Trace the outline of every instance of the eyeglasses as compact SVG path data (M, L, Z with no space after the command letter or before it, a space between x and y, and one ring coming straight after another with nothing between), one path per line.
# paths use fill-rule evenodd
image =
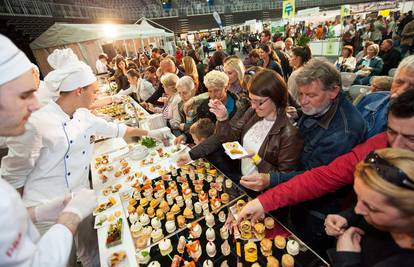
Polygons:
M260 107L267 102L270 98L266 98L265 100L258 101L260 100L255 100L251 99L250 101L253 106L253 103L256 107Z
M370 152L363 162L370 164L373 164L378 174L385 180L393 184L407 189L414 190L414 184L403 171L398 168L394 166L374 152Z

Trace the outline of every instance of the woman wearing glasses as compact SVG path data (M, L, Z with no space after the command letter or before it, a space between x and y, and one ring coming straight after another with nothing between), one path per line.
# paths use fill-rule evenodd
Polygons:
M299 162L299 158L302 148L303 142L298 130L290 122L286 115L286 111L288 95L286 84L281 76L272 70L264 69L255 74L248 83L249 97L251 100L251 106L238 121L234 123L230 123L228 119L228 115L224 105L219 102L213 102L211 106L211 111L216 115L218 122L216 128L216 135L222 143L232 141L239 141L242 145L249 153L250 157L242 159L241 164L241 175L248 175L259 172L274 170L283 172L295 170Z
M358 197L358 202L354 209L345 212L339 215L328 215L325 221L327 235L338 237L336 249L329 250L328 254L333 266L399 266L414 266L414 153L406 150L398 149L383 149L369 153L364 162L360 162L356 167L354 189Z

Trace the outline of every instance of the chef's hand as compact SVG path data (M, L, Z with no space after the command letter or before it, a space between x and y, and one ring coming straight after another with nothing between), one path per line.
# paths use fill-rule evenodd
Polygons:
M162 139L166 137L171 134L171 130L167 127L157 129L148 131L148 136L157 139Z
M180 144L185 143L185 136L183 135L181 135L177 137L174 139L174 145L176 145Z
M262 205L258 199L257 198L253 200L248 202L243 208L238 215L237 223L239 224L243 219L249 218L254 222L258 221L259 219L264 217L265 213L264 209Z
M33 222L54 222L58 219L59 215L65 207L68 202L69 202L71 198L70 194L65 196L57 197L46 202L38 205L37 206L28 208L30 216Z
M117 95L113 95L112 98L112 102L115 103L121 103L123 100L123 96L116 94Z
M348 222L346 221L348 220L343 217L339 215L333 214L331 214L326 217L324 225L325 225L325 230L327 235L337 237L341 235L345 232Z
M179 167L183 166L187 164L191 161L191 158L188 152L185 152L180 155L179 156L177 162L176 162Z
M270 176L269 174L261 173L256 173L258 174L254 174L241 177L240 184L245 187L254 191L261 191L267 188L270 184Z
M213 113L216 117L218 121L223 121L227 119L228 117L228 113L226 108L224 104L219 100L215 99L216 100L210 100L208 104L210 108L209 111Z
M339 253L339 251L350 252L361 252L361 247L360 243L362 238L362 235L364 235L364 231L362 229L355 227L350 227L340 236L338 237L336 249Z
M72 213L78 215L81 221L92 213L92 212L97 205L97 197L94 191L95 190L85 189L81 189L81 190L75 193L74 194L73 198L71 199L63 210L62 213Z

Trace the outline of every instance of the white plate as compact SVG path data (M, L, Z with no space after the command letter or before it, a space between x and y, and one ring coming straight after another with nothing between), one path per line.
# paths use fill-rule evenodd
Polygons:
M223 143L222 145L225 150L225 153L233 160L242 158L248 155L247 151L243 148L239 142L235 141L236 142L231 142ZM229 152L233 149L236 149L242 152L241 154L233 154Z

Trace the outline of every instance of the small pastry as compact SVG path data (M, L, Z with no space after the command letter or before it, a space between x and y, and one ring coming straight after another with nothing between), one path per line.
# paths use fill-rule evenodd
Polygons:
M202 191L203 187L203 185L201 184L195 184L194 186L195 192L200 193Z
M217 196L217 190L213 188L212 187L209 191L209 194L210 198L216 198Z
M188 245L187 243L186 245L187 251L190 257L193 258L196 262L199 259L202 253L201 245L199 240L195 240L197 241L189 241Z
M135 206L137 202L137 200L133 198L130 198L129 201L129 205Z
M150 206L155 209L159 204L158 200L156 199L152 199L150 203Z
M149 263L148 267L161 267L160 263L157 261L153 261Z
M140 206L145 207L148 205L148 202L147 198L141 198L140 201Z
M172 221L167 221L165 225L166 231L171 234L172 233L176 230L176 228L175 221L171 220Z
M214 227L215 223L214 215L212 213L208 213L205 217L206 223L208 227Z
M259 263L255 262L257 263L252 264L251 267L261 267Z
M136 239L136 244L135 242L137 249L141 250L139 249L144 249L148 246L148 242L150 238L150 236L145 234L143 234L141 233Z
M167 194L166 197L168 205L170 205L170 206L174 204L173 199L171 195L172 194Z
M145 226L147 227L143 227L142 232L143 235L150 236L152 232L152 230L153 230L151 226Z
M183 260L182 257L178 256L180 255L175 255L172 260L172 263L170 267L179 267L182 260Z
M217 169L212 168L207 171L210 175L215 176L217 175Z
M215 239L215 232L213 228L208 228L206 232L206 239L209 241L214 241Z
M199 194L199 200L201 204L208 203L208 195L203 191L202 190Z
M164 237L163 232L161 228L159 228L154 230L153 230L151 234L151 237L153 241L153 243L155 243L159 241Z
M198 214L201 214L202 212L202 206L200 202L196 202L194 205L195 212Z
M184 206L184 201L182 196L177 196L175 199L178 206L179 208L180 206L180 208Z
M230 246L228 242L228 240L226 240L222 243L221 247L221 251L224 256L228 256L229 255L231 251L230 250Z
M130 205L128 205L127 209L129 214L131 214L135 212L136 210L134 206Z
M174 221L175 219L175 214L172 212L168 212L166 216L166 220L169 221Z
M286 248L288 253L293 256L297 255L299 252L299 243L295 240L289 240L287 243Z
M139 215L135 212L131 214L129 214L129 220L131 224L133 224L139 220Z
M214 178L210 175L207 175L206 180L208 183L212 183L213 179Z
M132 224L130 228L131 233L134 238L137 238L139 235L142 229L142 224L138 222L137 222L133 224Z
M219 199L215 198L214 198L210 200L210 203L212 210L218 210L221 206L221 201Z
M274 219L271 217L266 217L264 220L264 222L266 229L270 230L274 228Z
M159 220L163 220L165 217L163 210L160 208L156 210L156 215Z
M180 209L178 205L176 204L174 204L171 209L171 212L175 214L175 215L179 213L180 211Z
M225 182L225 187L229 189L232 187L232 181L230 179L226 179Z
M229 202L229 200L230 198L228 193L225 193L221 194L221 199L223 203L224 204L228 204Z
M284 237L280 235L276 235L274 239L274 241L276 248L280 249L284 249L286 246L286 241L285 237Z
M267 257L267 263L266 267L279 267L279 261L275 258L276 257L271 256Z
M244 249L245 260L248 262L256 262L258 258L257 248L256 244L252 241L251 240L246 243L248 244L245 244Z
M208 259L203 262L203 267L214 267L213 262L210 260Z
M281 261L282 267L294 267L294 259L291 255L287 254L284 254L281 259Z
M186 243L185 237L184 236L180 236L179 241L177 247L177 249L178 253L183 254L184 252L185 247Z
M173 249L170 239L164 239L158 244L160 251L161 255L164 256L165 256L171 253Z
M220 222L224 223L226 220L226 215L224 211L222 211L224 210L220 211L218 215L219 219Z
M214 243L214 242L209 241L206 246L206 251L209 257L211 257L211 258L215 256L216 254L216 247Z
M187 189L183 190L183 195L184 199L191 199L192 195L192 192L190 188L185 188Z
M236 206L237 213L241 213L240 212L242 209L246 204L247 203L243 200L241 199L237 201Z
M181 228L185 227L186 223L185 225L185 217L183 215L179 215L177 218L178 227Z
M155 215L155 211L153 207L148 207L147 211L147 215L151 218L153 218Z
M226 226L224 226L220 228L220 235L223 240L224 240L228 239L229 235L229 234L228 230Z
M185 202L186 207L191 210L193 210L193 205L191 197L190 199L186 199Z
M142 214L140 217L140 224L141 222L142 226L145 226L149 224L150 223L150 219L148 215L146 214Z
M138 206L136 209L137 214L140 216L144 214L145 213L145 209L141 206Z
M223 184L224 180L224 176L223 175L219 175L216 179L216 182L222 184Z
M154 229L158 229L161 228L161 222L159 218L157 217L153 218L151 220L151 225Z
M266 238L263 238L260 243L261 251L263 255L267 257L272 255L272 248L273 242L270 240Z
M202 229L200 225L197 223L192 223L194 224L190 224L190 233L194 240L195 239L196 239L200 237L202 233Z
M186 219L193 219L194 217L194 215L192 211L186 207L184 210L183 214Z
M229 266L227 262L227 260L224 260L220 265L220 267L229 267Z
M244 239L250 239L252 238L252 234L251 223L249 220L244 220L240 223L240 227L241 237Z
M256 237L258 240L262 240L265 236L265 226L261 223L255 223L253 229L254 227L254 233Z
M150 260L150 249L143 249L138 252L136 256L137 262L140 264L147 265Z

